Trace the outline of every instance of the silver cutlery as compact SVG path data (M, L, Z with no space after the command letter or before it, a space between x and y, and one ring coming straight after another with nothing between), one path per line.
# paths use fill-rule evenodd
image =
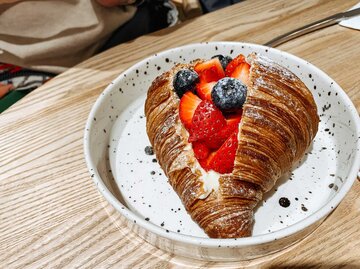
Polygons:
M317 30L336 24L345 19L346 19L360 15L360 8L355 9L344 12L338 13L320 20L314 22L286 33L275 38L264 44L265 45L270 47L274 47L286 42L295 38Z

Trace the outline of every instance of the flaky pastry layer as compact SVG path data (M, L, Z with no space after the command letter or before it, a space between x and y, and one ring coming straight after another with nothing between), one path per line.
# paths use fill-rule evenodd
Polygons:
M169 179L170 183L194 221L198 223L211 238L234 238L250 236L252 231L254 207L261 201L263 194L271 189L282 175L290 170L294 164L302 158L317 132L319 120L317 113L317 108L311 93L302 81L290 71L268 59L253 53L247 57L247 61L251 66L247 97L243 109L243 114L239 127L238 146L233 170L231 174L222 174L219 179L219 189L209 192L204 186L203 172L194 155L191 145L188 141L189 134L183 126L179 118L179 99L173 88L173 79L176 73L181 69L187 68L192 69L201 59L188 64L179 64L155 79L148 91L145 106L146 126L148 135L160 165Z

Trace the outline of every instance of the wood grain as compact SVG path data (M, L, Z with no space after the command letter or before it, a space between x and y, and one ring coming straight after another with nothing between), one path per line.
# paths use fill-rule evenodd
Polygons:
M302 268L358 268L360 252L360 196L360 182L356 182L342 203L313 234L291 248L267 257L247 262L223 263L196 261L170 255L148 244L126 228L119 215L98 193L88 173L83 156L82 141L84 125L91 107L100 93L117 75L136 62L159 51L189 43L220 40L245 41L262 44L277 35L307 23L347 9L358 1L352 0L347 1L337 0L330 1L310 0L306 1L284 0L274 1L255 0L244 2L195 19L171 28L142 37L100 54L58 76L27 96L0 116L0 268L106 268L110 267L121 268ZM326 72L340 84L360 111L360 65L359 32L336 25L283 44L279 48L306 59Z

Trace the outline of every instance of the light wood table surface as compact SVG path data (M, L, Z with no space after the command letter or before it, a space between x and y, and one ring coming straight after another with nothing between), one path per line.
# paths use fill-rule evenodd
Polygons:
M168 254L152 246L133 233L121 222L119 214L104 199L97 191L87 170L84 159L82 142L84 126L89 112L97 97L110 82L131 65L152 54L173 47L195 42L228 40L253 42L261 44L282 33L310 22L347 9L355 4L357 0L309 1L285 0L272 1L262 0L246 1L165 30L144 36L100 54L56 77L24 98L0 116L0 268L108 268L237 268L241 267L258 268L341 268L360 268L360 182L356 181L350 192L339 206L316 231L299 243L290 248L270 256L247 262L217 263L192 260ZM283 44L279 48L301 57L322 69L342 86L360 112L360 32L335 25Z

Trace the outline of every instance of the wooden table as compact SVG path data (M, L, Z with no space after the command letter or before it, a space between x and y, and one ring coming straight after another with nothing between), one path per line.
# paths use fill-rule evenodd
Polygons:
M256 0L241 3L162 31L151 34L119 46L94 57L58 76L40 88L34 91L0 116L0 268L23 268L27 267L70 268L78 267L87 268L102 267L133 268L236 268L241 267L274 268L294 267L299 268L352 266L358 268L360 264L360 181L356 182L342 203L316 231L301 242L290 248L274 255L247 262L229 263L219 263L190 260L168 254L148 244L126 228L120 220L119 215L98 192L91 179L84 162L82 142L84 126L89 112L97 97L110 82L124 70L145 57L162 50L193 42L223 40L252 42L261 44L282 33L304 24L347 9L359 0L344 0L322 1L318 0L298 1L281 0L277 1ZM279 48L308 60L326 72L342 86L360 111L360 32L335 25L284 44Z

